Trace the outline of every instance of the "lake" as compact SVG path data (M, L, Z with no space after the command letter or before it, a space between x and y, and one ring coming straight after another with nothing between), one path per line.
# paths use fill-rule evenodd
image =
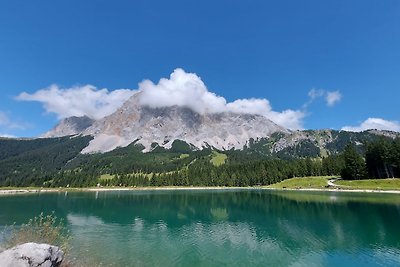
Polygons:
M274 191L257 189L232 190L165 190L38 193L0 196L0 225L20 224L42 212L47 213L55 212L57 216L63 218L72 235L72 247L70 256L83 266L308 266L400 266L400 195L392 194L362 193Z

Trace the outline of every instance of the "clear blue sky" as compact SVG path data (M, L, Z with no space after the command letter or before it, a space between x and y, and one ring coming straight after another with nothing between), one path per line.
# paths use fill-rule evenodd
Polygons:
M110 90L125 88L136 89L143 79L149 79L156 83L161 77L168 77L177 67L195 73L202 78L208 90L226 98L228 102L244 98L265 98L269 100L273 110L279 112L287 109L302 110L307 114L303 121L303 128L329 128L340 129L344 126L356 126L370 118L378 118L398 125L400 115L400 0L370 0L240 1L225 0L177 1L117 1L85 1L79 0L57 1L35 1L3 0L0 4L0 134L18 136L36 136L50 129L57 121L57 114L46 112L42 102L18 101L14 98L22 92L33 93L54 84L64 88L88 84ZM339 91L342 98L332 106L327 106L324 98L328 92ZM309 92L313 87L325 95L318 97L304 109L303 105L310 101Z

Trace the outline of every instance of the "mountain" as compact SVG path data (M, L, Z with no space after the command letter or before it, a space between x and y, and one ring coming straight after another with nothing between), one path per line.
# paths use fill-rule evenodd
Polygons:
M64 120L45 136L51 137L80 134L93 136L93 139L81 153L105 152L110 151L118 147L125 147L134 142L144 146L144 152L149 152L154 148L154 144L169 149L175 140L181 140L189 144L196 149L202 149L206 147L212 147L220 150L241 149L247 144L250 139L268 138L272 134L277 132L284 133L289 133L290 131L280 126L263 116L259 115L233 113L229 112L200 114L186 107L175 106L159 108L153 108L141 105L139 101L140 92L134 95L112 114L94 122L88 118L82 118L72 117Z
M72 186L118 185L141 186L164 186L168 185L181 186L244 186L265 185L296 176L339 175L344 167L343 152L347 144L353 144L358 152L365 157L367 145L376 143L385 152L395 156L387 157L394 171L398 171L400 150L400 133L387 131L370 130L362 132L351 132L332 130L312 130L292 131L280 126L263 116L228 112L200 114L187 107L175 106L157 108L141 105L139 92L134 95L112 114L99 120L94 120L87 117L72 117L64 119L52 130L48 132L41 138L26 139L10 138L0 138L0 186L43 186L47 187Z
M120 147L106 153L81 154L95 137L88 135L84 136L80 135L52 138L20 139L6 138L0 139L0 186L43 186L47 187L74 186L116 185L145 186L177 185L218 186L247 186L273 183L296 176L339 175L344 166L341 154L348 143L354 144L361 155L365 155L366 144L383 144L387 151L398 149L390 154L394 160L396 155L400 155L400 139L394 141L392 137L400 137L399 133L372 130L358 133L332 130L309 130L292 132L274 132L268 138L250 139L242 149L220 150L210 147L199 150L183 141L177 140L173 141L169 149L153 144L149 152L143 153L145 147L141 144L134 142L125 147Z
M62 120L55 128L44 135L44 137L57 137L71 135L79 135L93 137L88 145L80 152L84 154L99 152L103 153L111 151L119 147L125 147L131 144L141 146L143 152L149 152L158 147L171 149L174 142L178 140L183 141L193 150L201 150L208 147L222 151L233 150L243 150L247 153L263 156L277 156L281 158L306 157L323 157L339 153L343 150L346 144L351 143L358 145L361 153L364 144L374 140L381 135L392 139L400 135L399 133L387 131L370 130L363 132L351 132L331 130L330 129L320 130L291 131L280 126L260 115L234 113L230 112L200 114L187 107L176 106L157 108L140 105L140 91L126 101L118 110L108 116L96 121L86 117L72 117Z
M340 131L328 129L321 130L311 130L293 131L289 133L274 133L268 138L263 138L256 140L251 140L244 150L248 153L257 154L261 156L275 156L286 159L311 157L314 158L321 158L337 154L342 152L347 144L351 144L355 145L360 153L363 152L367 143L375 141L381 138L390 139L395 139L396 137L400 137L400 133L391 131L373 130L369 130L361 132L354 132Z
M79 117L73 116L74 117L69 117L64 119L57 125L51 130L41 136L45 138L59 137L79 134L81 133L92 125L92 124L96 121L86 116Z
M26 139L0 138L0 186L44 186L48 187L71 186L119 185L123 184L133 186L170 185L247 186L273 183L295 176L328 175L339 175L343 167L343 158L341 154L348 143L353 144L361 155L365 155L366 144L383 142L385 148L397 147L400 152L400 140L392 141L400 134L395 132L371 130L362 132L352 132L329 130L288 131L260 116L226 113L207 115L202 115L185 108L174 107L154 109L126 103L118 112L95 122L79 134L58 128L58 133L74 133L65 137ZM73 130L74 120L63 120L62 125ZM101 153L81 153L100 148L111 151ZM393 155L400 155L399 152L389 152Z

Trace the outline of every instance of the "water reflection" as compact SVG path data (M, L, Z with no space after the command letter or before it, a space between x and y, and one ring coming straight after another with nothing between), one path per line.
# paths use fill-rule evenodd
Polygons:
M63 194L47 194L1 197L0 224L20 223L42 211L48 212L55 210L57 215L65 218L73 236L74 255L79 259L88 258L97 265L101 263L105 265L173 266L180 265L188 266L253 265L264 266L268 265L285 266L343 266L358 265L361 261L366 266L400 264L400 228L397 224L400 220L400 196L394 195L293 192L250 190L236 191L158 191L75 193ZM26 212L21 212L22 206Z

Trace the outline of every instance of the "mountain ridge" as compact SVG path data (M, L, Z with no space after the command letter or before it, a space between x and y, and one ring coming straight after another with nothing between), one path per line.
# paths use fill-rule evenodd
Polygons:
M289 133L290 131L261 115L229 112L211 113L200 114L187 107L174 106L153 108L140 104L139 92L126 101L120 108L110 115L86 125L78 131L76 125L77 118L68 121L64 120L51 131L47 133L45 137L58 137L62 133L80 134L85 136L90 135L94 137L86 148L82 149L82 153L108 152L118 147L124 147L134 142L144 145L144 152L149 152L153 143L166 148L171 148L172 142L176 140L181 140L199 149L210 146L220 150L241 149L253 138L266 138L276 132Z
M187 107L175 106L153 108L140 103L140 91L127 100L122 106L113 113L99 120L94 120L87 117L72 117L64 119L57 126L41 137L55 137L80 135L93 137L85 148L81 149L81 153L85 154L109 152L119 147L125 147L133 143L144 146L142 152L150 152L156 147L171 149L173 142L177 140L185 142L194 150L201 150L208 147L222 151L233 150L262 151L259 153L271 155L278 154L285 157L302 156L307 149L307 155L322 157L340 152L346 142L352 142L356 145L374 138L371 136L383 136L391 138L399 137L400 133L388 131L375 130L371 129L363 132L351 132L328 129L314 130L301 130L293 131L278 125L262 115L227 112L200 114Z

